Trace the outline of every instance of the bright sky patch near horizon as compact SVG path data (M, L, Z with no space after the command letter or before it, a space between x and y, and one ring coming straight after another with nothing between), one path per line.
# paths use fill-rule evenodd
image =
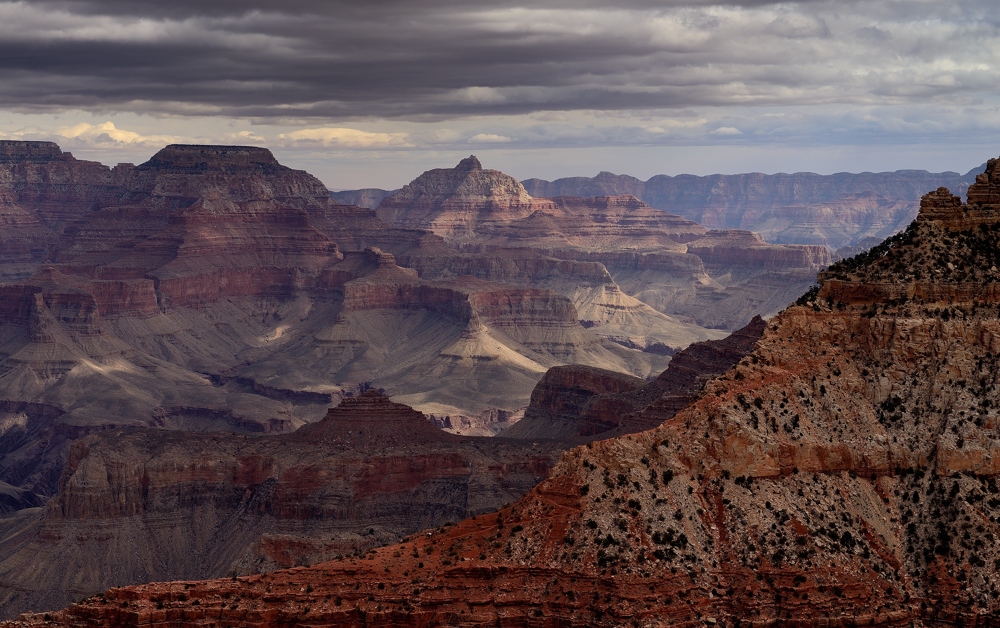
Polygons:
M0 2L0 138L52 140L84 160L141 162L170 142L249 144L270 147L283 163L311 171L333 189L400 186L428 168L450 166L469 154L516 177L591 176L604 169L645 179L655 174L923 169L966 171L1000 153L1000 14L989 0L740 2L624 0L613 7L597 1L461 2L454 0L207 0L43 0Z

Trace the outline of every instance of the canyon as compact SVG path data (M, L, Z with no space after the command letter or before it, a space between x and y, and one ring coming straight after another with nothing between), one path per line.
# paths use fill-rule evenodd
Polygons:
M407 537L400 543L313 566L227 579L153 584L113 589L57 612L24 615L10 626L155 626L402 625L777 625L820 626L995 625L1000 619L1000 560L995 537L1000 534L996 390L1000 383L1000 303L997 274L1000 245L1000 160L990 160L968 189L966 204L944 187L923 196L917 218L906 230L867 252L833 265L819 276L819 286L741 340L753 350L703 385L695 399L676 412L668 397L632 400L636 423L654 428L576 446L564 453L547 478L507 508ZM564 423L600 415L589 402L641 396L642 382L584 371L552 373L534 410Z
M321 560L391 542L419 529L494 510L517 498L547 475L563 449L578 442L637 429L644 423L596 421L580 434L537 437L528 429L541 415L534 409L522 435L502 432L528 413L532 391L550 368L571 365L600 378L626 378L648 390L671 385L678 400L693 396L703 380L684 370L686 346L721 339L759 312L776 310L798 295L830 258L824 248L771 246L749 231L709 231L696 223L655 210L633 197L536 199L503 172L485 170L473 156L453 168L428 171L376 211L336 202L318 179L280 164L267 149L237 146L168 145L142 164L105 165L76 159L53 143L1 141L0 146L0 212L6 226L0 260L0 573L3 613L58 606L106 587L148 580L247 574Z
M533 386L549 366L575 362L624 371L642 377L661 371L669 356L641 350L654 341L677 348L721 333L674 321L634 302L653 340L634 334L618 342L585 329L571 300L530 280L535 276L596 278L607 289L606 272L594 263L558 261L530 251L506 259L506 264L457 252L426 231L392 228L368 210L334 203L318 179L279 164L266 148L169 146L144 164L109 167L76 160L50 143L3 142L3 213L19 219L4 234L12 244L0 268L9 281L0 286L0 402L0 481L44 498L54 493L69 442L88 434L118 426L273 433L287 432L318 419L346 394L373 383L398 398L475 433L494 433L526 406ZM400 267L393 253L436 270L421 278L417 269ZM467 276L478 263L483 279Z
M662 391L676 411L696 396L702 382L747 355L764 327L761 318L727 340L696 343L679 353L659 378L649 383L623 374L579 365L552 368L535 390L520 432L521 422L491 438L458 436L437 428L427 416L372 389L345 398L322 419L287 434L262 435L135 428L104 430L71 443L56 494L43 505L37 501L11 505L16 515L0 519L0 536L6 540L0 553L0 606L9 616L35 608L56 608L115 586L139 582L256 574L353 555L394 542L417 531L488 513L520 497L549 474L562 452L574 444L644 429L642 422L610 420L606 412L573 433L552 430L552 409L585 390L591 402L601 403L608 381L629 380L646 389L639 394L648 398ZM557 373L576 372L572 389Z

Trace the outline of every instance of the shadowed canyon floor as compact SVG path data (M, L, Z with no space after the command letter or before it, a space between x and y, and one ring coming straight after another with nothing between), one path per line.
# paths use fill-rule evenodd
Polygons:
M374 550L366 556L242 579L148 585L116 589L54 614L21 618L17 625L201 626L360 625L777 625L988 626L1000 623L1000 498L996 392L1000 382L1000 294L993 276L1000 226L1000 170L992 159L963 204L944 189L924 196L916 224L888 245L834 267L822 277L822 288L768 322L752 353L706 385L698 399L670 418L656 402L639 412L644 420L664 422L651 430L580 446L565 453L549 477L510 507Z

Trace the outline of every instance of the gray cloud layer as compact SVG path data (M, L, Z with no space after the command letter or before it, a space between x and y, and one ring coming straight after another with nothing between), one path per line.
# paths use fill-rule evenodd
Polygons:
M542 111L676 109L711 106L963 104L994 104L1000 77L1000 19L987 0L766 3L753 1L727 3L633 0L608 8L605 2L542 1L527 6L503 2L475 3L440 0L374 0L368 1L274 0L92 0L0 2L0 107L25 111L93 110L231 116L272 119L341 119L372 116L415 120Z

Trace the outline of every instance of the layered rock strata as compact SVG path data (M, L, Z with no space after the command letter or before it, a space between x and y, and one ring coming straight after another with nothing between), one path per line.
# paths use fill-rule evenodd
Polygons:
M509 508L372 552L366 557L242 580L191 583L150 585L114 590L50 617L59 625L132 625L153 620L167 626L199 626L223 618L263 627L293 621L322 625L530 624L536 620L569 625L936 625L989 626L1000 622L1000 559L994 538L1000 533L1000 497L995 402L1000 379L1000 310L989 294L954 291L951 280L987 252L982 244L993 225L963 227L964 211L980 215L991 206L955 206L940 219L925 215L909 233L882 250L834 269L841 283L834 291L827 276L820 291L769 321L754 350L725 374L707 383L700 398L654 429L573 449L565 454L550 477ZM889 283L914 271L940 273L940 290L933 295L880 295L858 303L842 285ZM651 421L662 415L655 403L642 412ZM921 261L912 271L894 263L896 259ZM988 176L976 195L994 194ZM41 625L43 617L24 617L21 625ZM938 258L926 251L951 240Z
M659 175L645 181L628 176L603 172L593 178L577 177L549 181L530 179L522 182L530 194L541 197L564 196L598 196L632 194L650 205L716 229L744 229L761 233L768 242L825 245L835 248L854 244L867 237L884 238L904 228L917 214L919 198L926 190L944 186L961 193L973 182L981 169L975 169L964 175L908 170L894 172L822 175L807 173L765 175L760 173L700 176L687 175L671 176Z
M710 231L695 222L655 209L630 194L616 196L533 198L518 181L497 171L484 169L473 156L453 168L428 171L396 193L383 199L377 211L380 217L400 227L429 229L470 254L509 259L518 252L531 251L558 260L601 264L609 275L603 282L591 278L586 286L582 277L562 271L555 277L535 274L533 280L569 296L581 311L594 304L592 322L600 334L642 347L664 340L637 336L633 322L609 313L614 309L633 310L646 327L677 328L679 323L694 322L703 327L734 329L743 326L753 315L776 312L811 284L816 271L830 262L829 250L822 246L775 246L746 231ZM441 264L417 254L406 259L425 276ZM653 312L639 312L640 303L672 318L655 321ZM619 304L615 292L623 292L632 302Z
M608 340L584 329L578 320L596 318L545 286L542 278L569 284L583 277L608 278L598 264L563 262L530 250L519 255L515 264L494 264L454 250L432 233L388 226L370 210L337 204L314 176L281 165L266 148L170 145L142 164L110 167L76 160L52 143L0 143L0 205L8 209L11 245L0 252L0 275L12 281L0 284L0 402L57 408L58 416L0 426L0 480L46 497L54 492L68 442L91 432L122 425L191 430L233 429L254 434L289 431L318 418L345 393L372 382L439 416L513 416L527 404L531 389L548 367L574 361L646 376L663 369L665 356L640 351L650 343L633 334ZM678 348L714 334L682 323L654 340ZM397 264L397 254L408 261L421 260L428 278Z
M72 445L57 495L46 504L29 543L0 552L1 604L6 613L33 608L59 606L114 585L165 579L218 577L311 563L391 542L417 530L491 511L525 493L549 472L561 449L503 439L466 438L448 434L433 426L424 415L371 390L344 400L321 420L289 435L257 437L126 429L87 438ZM0 484L0 508L24 496ZM27 524L21 519L5 521L6 536Z
M51 142L21 142L0 140L0 227L0 281L13 281L30 276L39 263L44 261L47 250L53 246L64 229L80 222L96 208L116 202L121 191L118 181L119 170L112 170L98 163L77 160Z
M579 366L566 366L550 369L532 392L531 401L521 421L501 434L508 437L527 438L557 438L580 442L647 430L670 418L696 398L706 382L724 373L753 350L765 327L764 320L757 316L751 323L722 340L697 342L673 356L668 368L655 379L647 382L609 371ZM650 407L654 403L656 407L655 414Z

